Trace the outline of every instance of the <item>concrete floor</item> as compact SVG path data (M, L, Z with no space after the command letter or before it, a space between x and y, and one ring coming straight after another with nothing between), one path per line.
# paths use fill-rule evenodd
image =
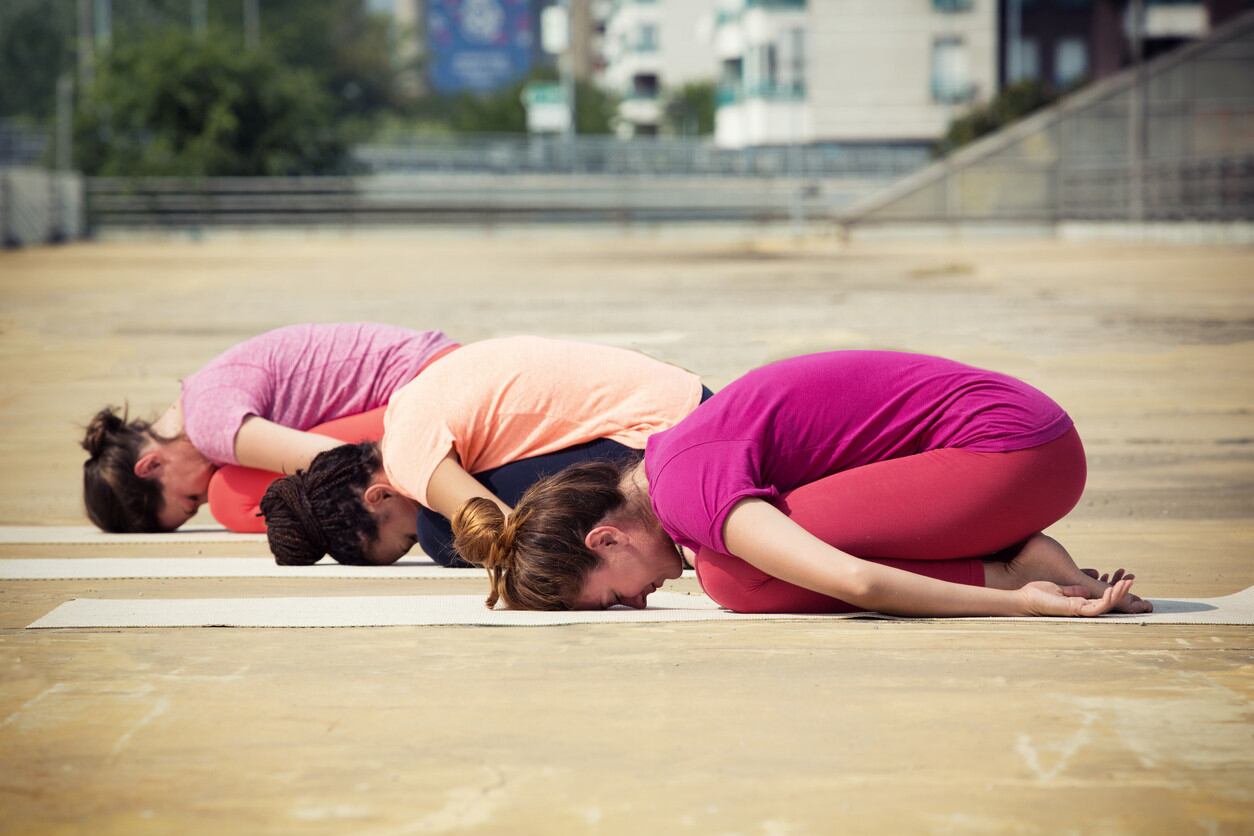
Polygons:
M538 629L422 628L323 630L76 630L24 633L23 625L71 597L404 594L479 591L471 580L220 580L5 582L0 588L0 829L6 832L617 833L1254 833L1254 628L983 623L796 623L608 625ZM98 406L127 398L137 414L153 413L176 395L176 380L230 344L272 326L304 320L373 319L444 330L465 341L514 332L559 335L628 345L697 370L717 387L748 368L779 357L827 348L888 347L943 354L1022 376L1056 397L1075 417L1090 454L1090 487L1080 507L1054 530L1084 565L1135 568L1142 595L1223 595L1254 583L1254 250L1045 243L911 245L543 232L492 236L237 237L200 242L102 243L0 254L0 524L80 523L78 428ZM167 547L0 546L0 556L259 554L263 547L173 544Z

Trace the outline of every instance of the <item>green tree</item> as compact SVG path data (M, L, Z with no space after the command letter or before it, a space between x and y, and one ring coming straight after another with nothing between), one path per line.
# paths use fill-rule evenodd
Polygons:
M668 133L684 136L697 135L708 135L714 133L716 105L716 84L711 81L700 81L688 83L667 93L663 107L664 123Z
M446 100L428 99L421 108L428 113L446 113L450 127L459 133L523 133L527 132L526 109L522 99L523 87L534 81L556 83L555 74L550 70L542 67L526 79L489 94L462 94ZM576 132L582 135L607 134L612 131L612 121L617 108L617 99L594 84L581 81L576 83Z
M393 22L390 17L371 12L364 0L263 0L262 5L262 45L285 63L314 72L333 99L336 115L362 117L409 105L399 83L402 75L416 68L398 63Z
M581 135L604 135L612 132L613 120L616 115L619 102L618 97L589 82L579 81L576 85L576 130Z
M975 108L951 122L945 134L935 145L933 150L934 156L942 156L985 135L994 132L1011 123L1052 102L1058 97L1057 93L1038 80L1025 80L1007 86L995 97L984 105Z
M184 30L169 30L121 43L101 57L96 84L81 101L76 124L76 162L87 174L219 176L318 174L341 170L346 160L345 146L331 126L332 102L311 72L286 67L266 52L245 50L212 32L200 40Z
M19 116L42 122L49 119L55 111L56 84L60 74L73 71L72 34L74 30L74 9L72 0L4 0L0 5L0 116L14 117Z

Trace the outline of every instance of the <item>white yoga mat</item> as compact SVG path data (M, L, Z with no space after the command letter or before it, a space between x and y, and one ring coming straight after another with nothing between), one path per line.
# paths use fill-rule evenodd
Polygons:
M0 559L0 580L126 579L169 578L363 578L410 579L485 578L484 570L472 568L451 569L440 566L419 553L389 566L345 566L326 558L311 566L279 566L269 557L207 557L197 558L175 557L125 558L20 558ZM690 569L685 576L696 576Z
M219 527L208 527L182 528L172 532L154 533L115 534L103 532L90 525L70 526L0 526L0 544L104 544L108 543L129 544L149 543L154 544L187 543L234 543L265 542L265 534L246 534L231 532Z
M441 625L542 626L587 623L626 623L672 621L717 621L846 619L864 617L889 618L873 614L830 615L734 614L722 610L705 596L660 592L650 596L650 607L644 610L617 608L605 611L543 613L485 609L481 595L385 596L182 599L77 599L63 604L33 623L28 628L210 627L351 627ZM985 621L1058 621L1076 624L1189 624L1236 625L1254 624L1254 586L1236 594L1214 599L1153 600L1158 612L1148 615L1110 615L1092 619L963 619Z
M210 558L152 557L148 558L22 558L0 559L0 580L17 580L184 578L266 578L289 577L312 578L428 578L472 575L483 578L484 571L473 569L446 569L425 558L407 559L389 566L345 566L328 559L310 566L280 566L268 557L214 557Z

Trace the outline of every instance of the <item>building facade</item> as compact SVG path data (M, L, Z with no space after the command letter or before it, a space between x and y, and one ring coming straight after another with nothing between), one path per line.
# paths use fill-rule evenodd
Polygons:
M1059 91L1113 74L1136 61L1138 47L1141 59L1148 60L1207 34L1214 27L1254 5L1245 0L1142 0L1140 27L1133 25L1136 5L1132 0L999 0L1002 46L998 72L1003 85L1022 80L1034 80Z
M805 143L926 147L941 135L954 117L964 109L995 94L998 81L997 0L720 0L713 32L721 83L716 121L716 142L727 147Z
M711 0L616 0L606 5L601 47L603 62L599 82L620 97L618 131L621 136L657 135L662 124L666 92L689 82L715 80L717 65L710 40Z

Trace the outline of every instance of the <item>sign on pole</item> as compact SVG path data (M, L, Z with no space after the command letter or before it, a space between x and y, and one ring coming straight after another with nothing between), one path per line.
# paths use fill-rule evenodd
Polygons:
M568 129L570 121L570 112L564 87L560 83L546 82L534 82L525 86L522 93L522 99L527 111L527 125L530 133L562 133Z

